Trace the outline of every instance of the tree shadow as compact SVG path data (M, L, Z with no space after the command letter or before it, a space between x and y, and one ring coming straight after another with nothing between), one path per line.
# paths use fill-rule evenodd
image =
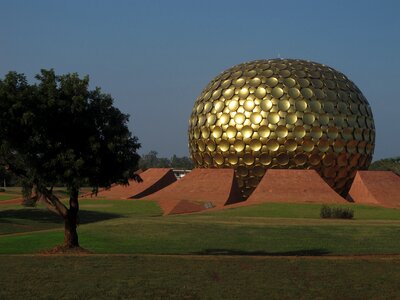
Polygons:
M248 251L232 249L205 249L199 252L195 252L192 254L203 255L228 255L251 256L321 256L326 255L331 253L325 249L308 249L291 251L281 252L277 252L255 251Z
M49 211L41 209L28 209L25 208L21 209L15 209L0 211L0 223L13 223L5 219L24 219L36 221L40 223L52 223L63 224L64 220L59 216ZM83 210L82 209L79 213L80 224L87 224L102 221L118 218L122 217L122 215L113 213L102 212Z

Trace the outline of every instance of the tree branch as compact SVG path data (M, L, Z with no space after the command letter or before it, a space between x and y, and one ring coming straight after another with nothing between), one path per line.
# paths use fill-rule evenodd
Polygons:
M46 188L40 188L42 189L38 189L38 190L42 196L43 199L46 206L49 210L58 214L63 218L67 217L68 213L68 208L51 192Z

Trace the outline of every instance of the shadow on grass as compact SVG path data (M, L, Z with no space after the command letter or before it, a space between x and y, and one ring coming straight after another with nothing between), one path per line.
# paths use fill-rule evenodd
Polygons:
M292 251L282 252L277 252L255 251L249 251L230 249L206 249L199 252L192 253L199 255L231 255L254 256L322 256L331 253L325 249L308 249Z
M61 224L64 223L63 219L59 216L49 211L41 209L25 209L16 209L0 211L0 223L10 223L10 220L4 220L7 219L25 219L35 221L41 223L57 223ZM80 224L85 224L108 220L122 217L122 215L111 213L82 210L79 213L79 218Z

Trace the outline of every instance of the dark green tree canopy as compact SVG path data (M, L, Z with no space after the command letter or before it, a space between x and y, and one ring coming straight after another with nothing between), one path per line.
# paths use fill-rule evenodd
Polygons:
M29 85L24 75L11 72L0 83L0 163L18 175L27 177L33 180L35 184L43 184L50 187L60 182L70 188L78 188L84 184L89 184L94 187L107 186L114 182L127 183L128 178L133 177L139 157L136 152L140 146L136 137L132 136L127 126L129 116L122 113L114 107L112 96L102 93L99 88L88 90L89 80L88 76L80 80L77 74L71 74L56 76L53 70L43 70L36 77L38 84Z

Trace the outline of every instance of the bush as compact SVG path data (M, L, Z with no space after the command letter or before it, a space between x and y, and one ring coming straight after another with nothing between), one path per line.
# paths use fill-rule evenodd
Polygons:
M348 208L334 207L332 208L326 205L321 206L320 217L323 218L328 218L347 219L352 219L354 216L354 212L352 209Z
M5 192L7 191L3 188L0 188L0 192Z
M324 205L321 207L320 216L322 218L331 218L332 216L332 211L330 207L326 205Z

